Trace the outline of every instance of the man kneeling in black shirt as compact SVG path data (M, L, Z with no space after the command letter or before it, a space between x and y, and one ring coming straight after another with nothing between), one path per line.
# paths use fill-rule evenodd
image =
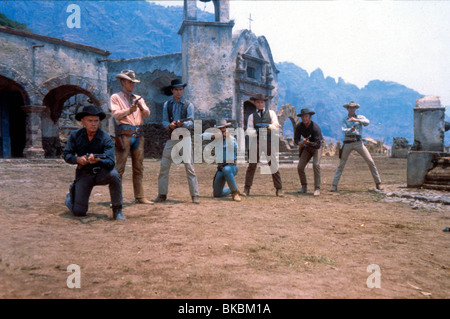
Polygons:
M105 113L100 111L94 105L84 106L82 111L76 114L76 120L81 121L84 127L71 133L67 144L64 150L64 160L70 164L78 164L76 171L74 183L71 186L71 190L66 200L66 204L75 216L85 216L88 210L89 198L94 186L99 185L109 185L113 214L113 218L117 220L126 220L122 213L122 186L119 173L115 170L114 144L110 136L105 132L99 128L101 120L106 117ZM101 154L102 159L98 154Z

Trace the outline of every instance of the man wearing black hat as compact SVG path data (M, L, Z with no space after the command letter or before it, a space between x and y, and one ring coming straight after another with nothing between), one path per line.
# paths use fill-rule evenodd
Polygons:
M88 210L89 198L93 187L97 185L109 185L113 214L113 218L117 220L126 220L122 213L122 186L119 173L114 168L115 162L113 141L109 135L99 128L101 120L105 118L105 113L98 110L94 105L84 106L81 112L77 113L75 118L83 124L83 128L71 133L64 151L64 160L70 164L78 164L75 176L75 181L71 188L70 194L66 200L66 204L75 216L85 216Z
M294 141L296 145L299 145L299 161L297 169L302 187L297 193L307 193L307 180L305 172L305 168L312 157L313 159L314 183L315 188L314 192L314 196L319 196L320 194L321 175L320 166L320 162L322 151L322 142L323 138L319 125L311 120L312 115L316 113L306 108L301 110L301 113L296 115L301 118L301 122L296 126L294 136ZM304 139L301 140L302 135Z
M271 145L271 137L272 133L271 131L279 128L278 118L275 112L271 110L265 110L265 103L269 98L262 94L257 94L250 98L257 110L248 116L247 129L250 135L257 136L258 138L258 146L256 150L257 154L256 162L251 162L252 154L249 154L249 165L246 172L244 191L243 196L250 196L250 189L253 183L254 176L257 166L257 162L259 162L261 149L260 146L259 135L261 129L267 129L267 134L266 146L268 160L268 164L271 168L271 172L274 166L277 170L271 174L274 186L276 189L276 196L283 197L281 176L278 167L277 163L273 163L273 161L277 161L276 154L272 154Z
M336 170L332 184L331 192L337 192L337 187L341 176L345 167L347 159L353 150L361 155L368 165L374 180L377 189L382 189L380 176L373 160L369 152L363 143L362 138L363 127L369 125L370 121L363 115L356 115L356 111L360 106L353 101L343 105L343 107L347 109L348 115L342 121L342 130L345 136L344 138L342 150L340 156L340 162Z
M165 145L162 156L158 181L158 196L152 201L159 203L167 200L169 181L169 175L172 162L171 152L174 147L181 140L172 139L171 132L177 128L183 127L187 129L192 129L194 124L194 108L193 104L185 100L184 95L184 89L187 84L183 83L180 79L171 80L171 85L163 89L165 94L173 97L164 103L163 110L163 119L162 123L169 131L168 139ZM193 203L200 204L199 198L198 183L193 163L193 152L191 148L190 163L184 162L190 193ZM189 146L191 145L189 141Z
M136 83L141 82L137 78L133 70L125 70L115 76L115 78L119 79L122 87L122 91L112 95L110 99L110 105L112 114L116 121L117 126L115 151L117 163L116 168L122 178L124 173L128 156L130 153L132 161L132 174L134 195L135 199L138 204L154 204L144 196L143 180L144 167L143 163L144 157L144 133L143 128L144 122L144 118L149 117L150 111L144 100L139 96L132 93Z

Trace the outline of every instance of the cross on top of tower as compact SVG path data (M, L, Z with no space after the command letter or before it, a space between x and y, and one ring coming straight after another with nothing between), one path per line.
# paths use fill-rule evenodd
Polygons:
M249 29L251 32L251 22L254 21L251 16L251 14L250 12L249 19Z

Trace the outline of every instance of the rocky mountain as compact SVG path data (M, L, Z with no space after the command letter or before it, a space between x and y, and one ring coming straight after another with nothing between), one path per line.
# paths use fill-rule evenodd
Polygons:
M144 1L9 1L0 3L0 11L10 19L26 24L29 30L38 33L100 48L111 52L111 58L131 58L172 53L181 51L181 43L178 31L182 21L183 11L182 7L165 7ZM372 121L365 131L365 136L384 140L386 144L392 144L393 137L406 137L412 144L413 140L413 109L416 99L421 97L421 94L398 83L375 80L360 88L339 78L325 77L321 69L317 69L310 74L297 65L287 62L277 63L279 71L279 105L292 104L299 112L301 108L308 107L314 109L317 114L312 118L321 125L324 136L334 139L341 139L340 121L346 114L346 110L341 106L353 99L361 105L360 113L368 117ZM67 21L73 11L68 10L69 4L77 4L80 9L80 28L69 28ZM198 10L199 20L214 21L213 14Z
M416 100L423 95L398 83L374 80L361 89L354 85L346 82L341 78L337 80L331 77L325 77L321 69L317 69L310 74L293 63L284 62L276 64L279 71L279 105L290 104L296 107L298 112L303 108L312 108L316 113L312 118L322 127L323 135L339 140L342 136L340 125L341 119L347 114L343 105L352 100L356 101L361 107L357 112L367 117L372 122L365 130L365 136L384 140L386 144L392 144L393 137L406 137L412 144L413 140L413 110Z

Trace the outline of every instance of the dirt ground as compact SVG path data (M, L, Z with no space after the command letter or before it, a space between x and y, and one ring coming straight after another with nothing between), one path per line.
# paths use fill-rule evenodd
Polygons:
M373 180L365 163L358 156L350 159L342 177L338 194L328 192L338 158L322 158L322 196L296 194L300 186L295 165L284 165L281 170L286 197L276 198L270 176L257 173L251 196L238 203L229 198L212 199L212 180L216 166L206 164L196 165L201 197L201 205L191 203L183 166L172 165L169 202L151 205L134 205L131 178L131 166L127 167L123 182L126 222L112 221L107 186L96 186L91 196L88 217L79 218L72 217L63 202L76 168L58 160L27 161L1 160L0 168L0 298L156 298L161 299L184 298L192 299L245 298L294 299L307 298L450 298L450 233L442 231L450 225L450 207L444 204L441 209L414 209L403 203L383 203L383 195L373 192ZM406 159L374 157L383 181L387 185L406 183ZM145 160L145 190L149 199L156 197L159 160ZM81 288L68 289L67 280L72 273L66 270L71 263L80 266ZM242 191L246 166L239 166L238 183ZM308 166L307 174L311 187L313 183L312 169Z

